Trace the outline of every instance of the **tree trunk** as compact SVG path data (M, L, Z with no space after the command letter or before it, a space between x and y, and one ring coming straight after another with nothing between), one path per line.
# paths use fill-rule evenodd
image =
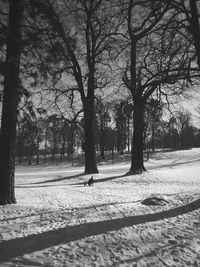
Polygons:
M129 173L132 174L138 174L144 172L142 171L146 171L144 167L143 156L143 144L144 124L144 111L145 105L144 101L142 97L137 97L134 101L134 110L133 119L134 127L133 132L132 149L131 153L132 153L131 163L131 167Z
M2 112L0 144L0 205L4 205L14 203L16 203L14 188L15 162L15 147L16 135L17 113L17 109L19 100L20 86L19 76L20 68L21 38L21 25L23 9L23 0L9 0L9 21L7 42L7 46L6 63L4 75L4 90Z
M52 155L51 156L53 165L55 162L55 140L53 140L53 143L51 149L51 153Z
M36 164L39 165L39 153L40 155L39 146L40 141L39 137L39 133L37 133L37 153L36 160Z
M62 162L64 158L65 154L65 150L66 142L65 134L63 132L62 137L62 144L60 152L60 162Z
M44 156L44 162L46 165L47 161L47 140L48 130L46 126L45 133L45 143Z
M94 139L94 106L92 102L90 103L87 99L84 104L84 119L85 139L84 145L85 159L85 173L90 174L94 173L98 173L97 165L96 160L95 144Z
M32 165L32 159L33 155L32 148L32 144L29 144L28 151L28 165Z

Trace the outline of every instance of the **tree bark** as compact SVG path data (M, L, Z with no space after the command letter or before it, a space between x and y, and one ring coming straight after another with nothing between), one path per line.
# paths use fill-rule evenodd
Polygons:
M23 0L9 0L9 23L8 27L7 48L4 77L4 90L2 110L1 130L0 137L0 205L4 205L14 203L16 203L14 188L15 162L15 147L16 135L17 113L18 104L19 100L20 88L20 81L19 77L20 69L21 40L21 25L23 10Z
M132 174L137 174L141 173L146 170L144 166L143 155L143 144L144 124L144 114L145 102L143 98L141 97L135 97L134 102L134 107L133 122L134 126L133 133L132 148L131 155L132 153L131 163L131 167L129 173Z
M88 100L85 100L84 105L84 120L85 140L84 144L85 160L85 173L90 174L94 173L98 173L97 165L96 160L95 144L94 139L94 132L95 134L94 127L94 104Z

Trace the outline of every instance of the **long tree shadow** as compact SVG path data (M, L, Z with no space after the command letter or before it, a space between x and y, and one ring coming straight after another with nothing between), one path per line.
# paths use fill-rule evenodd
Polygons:
M116 179L128 176L129 176L131 175L126 173L124 174L115 176L111 176L97 179L95 180L95 184L98 183L105 182L107 181ZM85 182L79 182L77 183L72 183L69 185L84 185Z
M200 199L196 200L187 205L164 211L151 214L132 216L121 218L103 221L83 224L62 228L55 230L48 231L40 234L36 234L12 240L4 241L0 243L0 262L8 261L16 257L22 256L24 254L31 253L35 251L42 250L54 246L66 243L72 241L76 241L82 238L93 236L106 233L110 231L119 230L124 227L128 227L148 222L151 222L173 217L187 213L195 210L200 208Z
M194 163L199 163L200 158L192 160L182 162L178 162L176 161L165 164L160 164L159 166L159 164L155 166L150 166L149 165L148 170L158 169L165 168L170 168L168 167L172 168L178 166L184 165L188 164L186 165L192 164L192 167Z
M45 185L47 184L39 185L26 184L22 185L16 185L15 188L39 188L46 187L44 188L53 187L65 187L68 185L66 184L51 184Z
M63 177L61 176L55 179L46 180L44 181L32 183L33 184L43 184L51 182L58 182L68 180L70 180L74 178L80 177L86 175L85 173L81 173L79 174L73 175L65 177Z

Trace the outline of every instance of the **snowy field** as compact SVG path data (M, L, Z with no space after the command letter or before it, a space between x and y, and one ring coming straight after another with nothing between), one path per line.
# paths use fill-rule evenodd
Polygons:
M124 163L112 165L99 166L100 173L94 176L96 182L92 187L82 185L90 176L83 175L83 167L59 166L48 166L18 167L16 171L16 192L17 204L0 207L0 267L15 266L64 266L68 267L85 266L175 266L200 266L200 221L199 210L192 206L193 211L185 213L190 202L200 199L200 148L181 151L158 153L148 161L145 165L148 170L145 174L132 176L125 175L129 168L129 164ZM158 205L145 205L141 202L152 196L161 197L166 200Z

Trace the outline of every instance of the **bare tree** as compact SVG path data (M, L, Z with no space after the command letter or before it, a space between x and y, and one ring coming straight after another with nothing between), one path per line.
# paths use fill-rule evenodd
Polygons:
M72 102L78 91L81 102L84 120L85 142L84 140L85 163L85 173L98 173L96 158L94 138L94 131L95 105L94 101L97 89L100 90L105 87L109 82L109 62L111 55L111 50L115 43L114 37L117 33L120 22L116 20L113 14L115 12L114 1L103 0L88 1L84 0L78 1L67 1L63 0L58 2L52 1L39 1L34 1L40 11L43 11L57 36L56 39L62 54L62 66L64 66L65 79L69 81L64 90L59 90L59 96L65 96L70 95ZM77 116L81 113L79 111Z
M169 8L169 1L151 1L137 2L130 0L127 7L127 37L129 46L126 53L128 55L123 77L124 83L130 92L133 100L133 106L134 110L133 121L134 128L132 146L132 157L130 173L140 173L145 170L143 159L144 112L146 103L149 97L157 92L164 94L167 98L167 94L181 94L187 83L185 80L191 76L191 54L190 50L191 42L186 42L185 47L181 46L184 36L177 31L178 24L173 18L173 13Z

